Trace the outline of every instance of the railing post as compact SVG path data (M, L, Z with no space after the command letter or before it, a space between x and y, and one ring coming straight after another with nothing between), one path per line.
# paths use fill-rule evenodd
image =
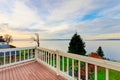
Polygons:
M110 69L106 68L106 80L109 80L109 70Z
M64 56L62 56L62 70L64 73Z
M19 56L19 61L21 61L21 51L20 49Z
M6 54L5 56L6 53L4 51L4 66L6 63Z
M44 50L42 53L42 60L44 63Z
M53 61L52 59L53 63L53 67L55 67L55 54L53 52Z
M81 70L80 61L78 59L78 80L81 80Z
M60 65L59 61L60 63L59 52L60 51L56 50L56 56L57 66L56 67L57 71L57 75L59 75L59 63Z
M86 80L88 80L88 63L86 61Z
M69 58L67 56L67 73L69 76Z
M15 63L16 61L16 50L15 52Z
M38 55L38 51L36 47L35 49L35 59L37 59Z
M97 80L97 65L95 65L95 80Z
M24 49L24 61L25 59L26 51Z
M38 58L40 55L40 60L43 61L43 59L42 55L44 51L43 50L39 50L38 48L37 53L38 51Z
M44 50L43 56L43 60L45 63L45 52Z
M48 51L48 63L49 65L49 61L50 57L49 58L50 53Z
M46 57L47 54L45 50L45 62L47 62L47 58L46 60L47 56Z
M29 49L27 50L28 54L27 58L29 59Z
M52 67L52 51L50 57L50 63Z
M74 59L72 59L72 76L74 80Z
M11 54L12 52L10 50L9 55L9 61L8 65L10 63L11 65Z

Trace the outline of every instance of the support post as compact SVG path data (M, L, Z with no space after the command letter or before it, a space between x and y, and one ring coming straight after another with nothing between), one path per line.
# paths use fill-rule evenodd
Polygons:
M6 63L6 54L5 56L6 53L4 51L4 66Z
M59 55L59 51L57 49L56 51L56 56L57 66L56 67L57 71L57 75L59 75L59 66L60 62L59 64L60 60L59 57L60 59Z
M86 80L88 80L88 63L86 61Z
M95 80L97 80L97 65L95 65Z
M109 70L110 69L106 68L106 80L109 80Z
M35 53L34 53L35 55L35 59L37 59L38 55L38 51L36 47L35 49Z

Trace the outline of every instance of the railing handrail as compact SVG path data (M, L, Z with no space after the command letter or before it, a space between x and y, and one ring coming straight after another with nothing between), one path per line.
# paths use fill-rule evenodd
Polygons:
M59 50L46 49L46 48L45 48L40 47L36 49L40 49L48 52L52 52L54 54L58 54L59 52L59 56L62 56L71 58L81 61L93 64L99 66L104 67L115 70L120 71L120 63L118 62L109 61L95 58L90 57L86 56L79 55L65 52L63 52Z
M79 55L70 53L66 53L58 50L60 56L62 56L76 59L77 60L78 60L89 63L99 66L104 67L111 69L113 69L119 71L120 71L120 63L119 62L115 62L101 59L99 59L91 57Z
M6 51L4 52L9 51L13 51L26 49L35 49L35 47L22 47L18 48L10 48L0 49L0 52L3 52Z

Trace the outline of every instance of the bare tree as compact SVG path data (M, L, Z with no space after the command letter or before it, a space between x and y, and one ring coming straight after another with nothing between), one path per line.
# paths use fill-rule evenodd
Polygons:
M37 33L35 33L35 37L32 37L32 40L36 42L38 47L40 46L39 38L39 34Z
M4 37L5 42L8 44L11 42L13 41L11 40L13 40L11 35L7 34L5 34Z

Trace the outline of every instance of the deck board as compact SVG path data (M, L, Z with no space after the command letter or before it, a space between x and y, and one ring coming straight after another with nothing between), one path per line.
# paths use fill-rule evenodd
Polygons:
M16 65L9 67L1 69L0 70L0 80L67 80L65 78L59 75L60 76L56 75L56 74L53 70L49 69L45 66L35 61L27 63L25 63L20 65Z

